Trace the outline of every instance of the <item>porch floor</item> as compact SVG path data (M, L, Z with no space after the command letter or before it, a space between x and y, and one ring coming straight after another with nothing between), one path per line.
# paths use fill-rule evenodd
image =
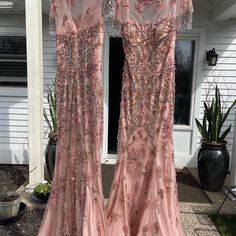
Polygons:
M212 193L207 191L203 191L198 183L198 178L197 169L188 169L184 168L183 170L177 170L177 180L179 201L181 213L182 222L186 235L187 236L215 236L220 235L208 216L209 213L216 212L224 197L224 192ZM7 235L12 236L36 236L38 232L45 208L45 205L39 204L32 201L30 197L30 193L24 192L24 184L17 191L21 192L22 200L27 203L28 209L25 215L16 223L9 225L0 225L0 235L3 236ZM20 171L19 168L7 168L6 172L6 166L0 165L0 172L1 176L4 176L4 181L1 181L0 187L0 191L4 191L9 188L14 188L15 185L26 178L25 171ZM227 199L220 213L231 214L236 213L236 201L232 201ZM106 198L109 193L109 188L111 181L109 177L110 181L106 181L104 188L104 194ZM107 166L103 167L103 178L112 173L112 170L106 170ZM18 181L13 181L13 176L16 177L15 171L18 170L18 175L25 173L20 177L18 176Z

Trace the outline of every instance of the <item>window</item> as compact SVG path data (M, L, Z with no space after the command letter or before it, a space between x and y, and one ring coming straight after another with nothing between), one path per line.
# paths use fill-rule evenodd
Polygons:
M27 71L26 50L26 37L22 36L0 36L0 85L26 85L27 81Z
M174 118L174 124L179 125L190 125L191 112L192 94L192 88L193 72L194 62L195 40L184 40L180 39L182 40L177 40L176 45L176 52L175 56L176 68L176 74L175 78L176 84L175 109Z
M195 41L188 39L179 39L176 43L176 93L175 104L174 125L185 125L189 126L191 117L192 94L193 72L194 63ZM109 82L108 94L109 92L108 109L108 154L117 154L117 138L120 109L122 78L123 67L125 55L123 50L122 39L118 38L111 37L109 40Z

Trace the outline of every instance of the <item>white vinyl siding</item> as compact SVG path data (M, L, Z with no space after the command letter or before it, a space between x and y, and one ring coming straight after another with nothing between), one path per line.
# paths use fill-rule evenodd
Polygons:
M0 89L0 153L1 151L0 159L0 163L9 164L24 164L28 163L28 115L27 92L27 87L1 87ZM44 86L45 90L55 76L56 65L55 44L55 38L49 35L48 26L48 18L46 15L43 20L43 44ZM25 20L23 15L0 15L0 35L25 35ZM45 146L47 142L47 126L45 122ZM46 100L44 100L45 105L46 107Z
M2 87L1 85L0 90L0 154L0 163L27 163L28 161L27 149L28 139L28 127L27 94L27 89L24 87ZM25 36L24 16L4 15L0 15L0 35L3 36L21 36Z

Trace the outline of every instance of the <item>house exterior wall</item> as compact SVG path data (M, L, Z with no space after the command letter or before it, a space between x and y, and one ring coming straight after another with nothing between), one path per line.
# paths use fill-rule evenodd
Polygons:
M217 82L225 101L232 101L236 96L236 19L225 22L215 22L211 20L211 11L200 5L195 7L193 27L192 31L182 33L179 36L199 38L197 50L198 57L197 62L196 75L193 92L194 97L193 118L192 116L193 127L189 131L189 141L192 148L185 152L178 151L180 146L186 144L178 136L182 131L186 132L185 128L175 127L174 131L176 155L175 156L175 162L177 167L190 166L196 166L197 154L200 137L194 123L194 117L198 117L202 118L203 112L203 104L206 94L206 89L210 86L212 82ZM28 163L28 128L27 89L20 87L0 87L0 163ZM55 42L54 37L50 36L48 30L48 18L44 16L43 23L43 45L44 85L45 89L51 82L55 76L56 67ZM0 35L25 35L25 23L24 16L20 15L0 15ZM206 50L215 49L220 56L218 65L215 67L208 67L203 57L206 55ZM235 108L231 113L226 123L226 126L232 123L231 133L228 137L229 147L229 152L232 152L233 135L235 115ZM46 123L45 125L45 146L47 141Z
M0 154L0 163L27 163L28 159L27 150L28 136L27 119L28 121L27 113L27 89L23 87L2 87L1 85L0 90ZM0 36L11 35L25 35L25 24L24 17L11 15L0 15Z
M219 59L216 67L209 67L205 60L202 70L202 75L199 82L201 87L200 91L199 118L202 119L204 113L203 110L203 103L206 99L206 95L211 87L211 95L213 91L212 85L217 83L224 101L225 107L229 107L234 99L236 99L236 19L232 19L227 21L212 21L212 12L205 10L204 6L199 4L195 8L195 15L193 23L194 28L206 28L205 52L214 48L219 55ZM236 113L236 106L231 112L223 128L223 130L229 127L230 123L232 125L230 133L227 138L228 146L228 150L231 156L232 154ZM198 142L194 145L198 146L201 138L198 132Z
M27 88L16 86L14 87L0 86L0 157L0 164L28 164L28 115L27 92ZM50 36L48 30L48 17L44 17L43 22L43 49L44 81L44 85L45 91L55 76L56 65L55 60L56 57L55 52L55 41L54 37ZM25 35L25 19L23 15L0 15L0 36ZM47 127L45 122L45 147L47 142ZM47 106L46 99L44 101L45 107Z

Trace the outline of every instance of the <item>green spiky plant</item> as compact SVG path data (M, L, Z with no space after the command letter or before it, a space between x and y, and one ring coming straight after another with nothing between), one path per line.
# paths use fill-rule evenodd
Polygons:
M56 108L57 108L56 103L56 102L55 83L55 81L49 88L48 86L47 93L47 100L49 107L49 112L48 114L45 108L43 110L43 114L46 121L48 125L50 131L48 136L51 141L56 141L57 137L57 125Z
M226 137L229 133L231 129L231 124L225 131L221 132L221 131L226 120L231 110L236 104L236 98L228 109L224 109L222 105L222 101L221 97L220 92L217 86L215 88L215 94L211 101L209 102L204 102L204 114L202 123L200 123L198 119L195 118L196 124L200 133L202 136L204 142L215 144L224 144L226 143L225 139Z

